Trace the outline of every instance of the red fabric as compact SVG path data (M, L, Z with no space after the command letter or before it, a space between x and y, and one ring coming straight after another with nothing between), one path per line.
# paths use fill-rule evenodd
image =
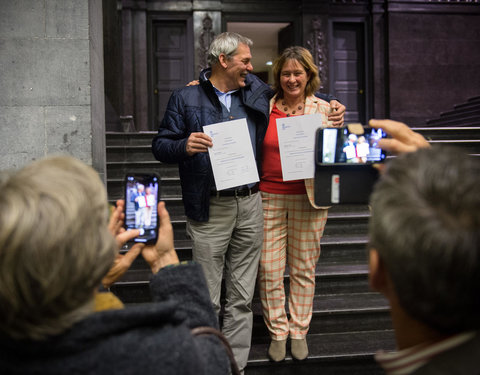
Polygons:
M276 119L286 117L285 113L281 111L274 105L270 115L268 128L264 139L263 148L262 173L258 190L274 194L306 194L306 190L304 180L283 181L280 157Z

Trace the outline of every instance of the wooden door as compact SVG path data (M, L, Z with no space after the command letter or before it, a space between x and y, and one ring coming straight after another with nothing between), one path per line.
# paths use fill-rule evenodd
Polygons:
M151 26L151 35L150 84L151 90L149 95L151 104L150 108L150 118L151 130L157 130L159 125L162 120L171 94L174 89L185 86L190 81L197 78L193 74L193 36L189 20L157 20L153 19Z
M345 116L345 123L359 122L366 123L366 73L365 50L364 23L358 22L333 22L330 54L331 58L330 71L331 92L346 106L347 110Z
M287 48L291 46L295 45L295 39L294 28L293 24L290 24L279 31L278 36L278 55L282 55L280 54Z

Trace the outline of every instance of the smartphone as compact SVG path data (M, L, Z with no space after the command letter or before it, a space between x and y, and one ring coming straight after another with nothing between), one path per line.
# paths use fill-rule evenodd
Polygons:
M160 177L154 173L127 173L125 177L125 229L140 229L140 235L133 241L147 243L155 242L157 238L159 222L157 212L157 206L160 195Z
M317 152L316 159L317 163L325 165L332 164L365 164L380 163L385 161L386 155L385 151L378 147L378 142L381 138L385 138L388 135L381 129L375 129L367 126L363 126L355 124L356 126L347 126L339 128L326 128L320 129L317 133L316 148Z

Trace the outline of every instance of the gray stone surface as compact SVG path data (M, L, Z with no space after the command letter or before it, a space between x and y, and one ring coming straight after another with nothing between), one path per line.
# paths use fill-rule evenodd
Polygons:
M29 38L33 37L38 38L43 38L45 35L45 5L44 1L32 0L0 0L0 34L1 38Z
M103 65L102 0L0 0L0 111L0 169L18 168L31 161L50 154L65 153L72 155L95 167L103 179L105 171L105 125Z
M45 155L45 134L44 111L44 107L31 107L0 107L0 169L18 168Z
M79 1L51 0L46 0L46 36L49 38L65 38L88 39L89 35L89 24L88 1L83 0Z
M89 52L88 40L62 39L10 39L8 40L0 40L0 69L4 72L0 76L0 105L8 105L12 106L23 105L85 105L90 104L90 85Z
M96 169L99 174L101 179L106 183L106 155L105 132L105 98L104 75L103 42L102 1L98 0L89 1L89 9L90 41L89 45L90 67L90 77L91 87L90 91L91 99L91 120L92 142L91 155L92 153L92 166Z
M92 164L92 157L91 146L92 142L91 135L91 119L89 106L65 106L63 107L45 107L46 154L50 154L63 153L73 155L88 164Z

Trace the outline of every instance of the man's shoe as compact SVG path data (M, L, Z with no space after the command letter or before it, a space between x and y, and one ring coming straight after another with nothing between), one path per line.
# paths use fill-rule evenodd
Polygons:
M308 354L308 348L307 343L305 338L301 339L291 339L291 353L293 358L297 360L303 360L307 358Z
M286 341L288 340L284 339L286 340L272 340L269 347L268 351L268 355L271 360L275 362L279 362L284 360L286 355Z

